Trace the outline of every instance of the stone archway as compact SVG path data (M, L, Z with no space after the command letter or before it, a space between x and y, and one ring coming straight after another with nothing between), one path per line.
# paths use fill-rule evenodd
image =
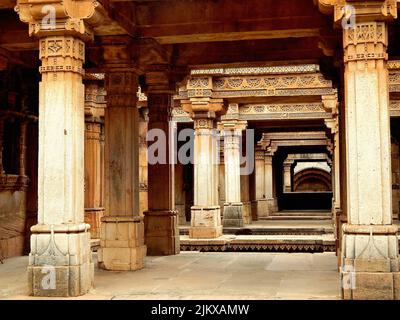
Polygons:
M331 174L321 169L314 168L305 169L300 171L294 175L293 182L293 192L306 191L316 191L314 192L323 191L332 191L332 181Z

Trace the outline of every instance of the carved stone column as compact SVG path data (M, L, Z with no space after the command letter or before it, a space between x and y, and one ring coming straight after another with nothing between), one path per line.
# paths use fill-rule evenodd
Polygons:
M341 229L342 225L341 220L341 196L340 161L340 143L339 120L339 108L338 101L336 96L327 96L323 98L324 108L328 111L332 113L332 119L325 120L326 125L330 131L333 137L333 162L331 163L332 173L332 185L333 189L332 210L332 216L334 227L334 234L336 241L336 249L338 256L339 261L340 259Z
M26 154L27 144L26 139L27 141L27 129L28 123L26 120L22 120L20 126L19 148L19 176L26 176Z
M240 147L242 132L246 127L246 122L229 120L223 120L219 127L224 137L224 156L225 178L225 201L224 206L223 227L243 227L243 205L241 201L240 174Z
M140 212L141 215L144 216L144 212L148 210L148 165L147 146L147 142L146 138L148 130L148 107L141 107L139 110L139 180L140 188L139 192Z
M284 193L291 192L292 190L291 182L292 178L291 175L291 170L293 163L294 162L290 161L285 160L283 164L283 191Z
M219 203L221 210L221 216L223 219L224 212L223 212L225 201L226 194L225 193L225 166L224 151L224 147L223 138L221 142L220 140L220 145L219 156L220 156L219 160L219 164L218 185L218 193Z
M255 216L259 218L268 215L268 205L266 200L265 187L265 151L260 148L262 147L256 146L255 149L255 195L256 199L253 201L252 208L256 213Z
M390 158L389 92L386 49L388 44L387 20L397 16L396 2L387 0L377 3L372 1L350 2L346 3L355 6L357 23L353 27L343 30L343 37L345 72L345 104L347 165L347 186L348 224L343 225L342 258L341 274L345 282L343 293L344 299L393 299L399 297L400 287L397 226L393 225L392 211ZM335 21L340 21L343 13L337 6Z
M95 239L100 239L100 221L104 213L104 209L101 205L101 148L101 123L97 122L93 119L92 121L86 121L85 140L85 221L91 225L91 237Z
M138 109L136 105L137 99L137 74L128 66L122 69L110 65L106 74L107 105L105 115L105 215L102 219L101 230L101 247L98 253L99 267L108 270L136 270L144 267L144 259L146 255L146 247L144 243L144 224L139 209L139 152ZM113 51L116 56L128 56L125 45L116 45L108 44L103 46L107 56L114 56Z
M273 152L269 152L267 150L265 153L264 163L265 185L265 195L267 203L267 214L269 215L277 211L277 201L274 190L274 183L273 160Z
M171 110L173 101L171 93L149 92L148 97L149 118L148 131L156 130L165 135L165 147L163 144L163 150L158 150L159 153L166 153L162 155L159 154L160 162L153 164L150 160L148 166L148 198L149 210L145 212L145 227L146 243L149 255L172 255L179 254L180 248L178 225L178 213L175 209L175 189L173 154L175 149L173 132L175 128L171 122ZM149 142L149 147L152 143L153 142ZM149 161L151 155L149 154Z
M216 238L222 235L222 230L220 209L218 195L218 186L219 162L218 160L219 150L218 146L219 138L215 131L216 127L216 122L221 114L226 113L227 107L222 99L213 98L213 82L211 77L199 78L195 77L188 80L187 88L188 90L188 100L182 100L183 109L190 114L194 122L195 137L194 138L194 204L191 209L191 226L189 230L189 234L190 238Z
M101 16L96 8L97 3L87 0L71 3L71 1L52 1L51 5L57 14L54 28L42 23L47 14L47 10L43 10L44 3L31 0L20 0L16 8L21 20L29 24L30 34L39 38L39 54L42 64L40 71L42 75L39 99L39 121L38 224L32 227L31 246L28 271L29 294L37 296L76 296L88 292L92 285L93 277L93 264L91 258L89 225L84 222L84 87L82 82L83 66L85 55L85 41L92 39L90 24L101 22ZM47 283L49 276L53 281Z
M196 114L194 117L195 141L194 152L194 205L191 209L191 218L190 238L215 238L222 235L222 230L220 209L218 197L218 183L215 172L218 170L217 156L217 139L214 133L215 126L213 117L207 117L206 115Z

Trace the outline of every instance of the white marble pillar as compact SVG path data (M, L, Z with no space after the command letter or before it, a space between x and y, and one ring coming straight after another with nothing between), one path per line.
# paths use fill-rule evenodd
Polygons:
M217 177L218 173L218 136L215 135L215 126L214 117L209 113L205 114L197 113L193 116L194 120L195 137L194 144L194 205L191 209L191 226L189 232L190 238L215 238L222 235L222 230L220 210L218 195L218 181Z
M273 153L269 152L265 152L264 166L265 178L265 195L267 203L268 215L269 215L277 211L277 202L276 198L274 194L274 182L273 161Z
M42 80L40 84L39 107L39 159L38 182L38 224L32 227L31 248L29 259L28 273L30 294L41 296L77 296L85 293L91 288L93 279L93 265L91 257L89 225L84 222L84 87L82 80L85 45L78 37L57 35L44 37L39 40ZM45 276L51 276L51 272L55 272L55 289L50 289L42 283Z
M255 210L256 214L254 215L258 218L264 217L268 215L268 207L266 199L265 185L265 151L261 149L262 148L257 146L255 149L255 200L253 201L252 210Z
M386 48L388 43L387 23L374 20L380 15L365 14L363 22L357 22L353 28L343 30L345 73L345 99L347 178L347 209L348 223L343 225L342 258L341 274L344 281L343 295L344 299L391 299L400 297L399 252L397 234L398 227L393 225L392 212L390 157L389 92Z
M222 121L219 127L224 138L224 154L225 176L225 197L224 210L223 227L243 227L243 205L241 201L240 174L240 145L242 136L242 132L246 127L246 122L238 121Z

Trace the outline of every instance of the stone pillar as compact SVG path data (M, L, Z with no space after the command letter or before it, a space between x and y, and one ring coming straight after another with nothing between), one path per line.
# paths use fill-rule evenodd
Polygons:
M240 121L230 121L222 121L219 127L224 137L224 156L225 178L225 201L224 206L223 227L243 227L243 205L241 201L240 174L240 145L242 136L242 132L246 127L246 122Z
M42 63L40 70L42 77L39 88L39 117L38 224L31 228L31 251L29 257L28 275L29 293L36 296L76 296L84 294L92 287L94 269L91 257L89 225L84 222L84 86L82 82L83 66L85 55L85 41L93 39L91 31L94 26L102 21L101 12L96 9L97 3L85 0L74 3L73 8L64 1L52 1L51 5L57 14L55 24L56 30L41 22L48 21L48 11L42 2L28 0L18 2L16 9L22 21L29 24L29 35L39 37L39 56Z
M27 130L28 122L24 120L21 120L20 128L19 147L19 176L26 176L26 156L27 142L26 144L27 136Z
M224 148L223 141L224 140L220 141L220 148L219 153L220 159L219 157L219 161L218 188L218 193L219 203L221 210L221 216L223 219L224 212L223 212L225 201L225 167L224 152Z
M390 7L386 7L389 1L383 1L382 6L388 9L387 16L382 16L381 10L370 1L364 1L359 4L355 2L348 3L356 6L357 22L354 27L343 30L345 73L345 102L347 165L347 186L348 224L343 225L342 258L341 274L344 281L343 298L348 299L392 299L400 297L399 255L397 234L398 228L393 224L392 213L390 155L389 97L388 74L386 63L388 39L387 23L381 20L397 14L396 3L392 1Z
M85 43L77 37L57 35L42 37L39 42L42 80L40 84L39 113L39 133L38 212L38 224L32 227L31 250L29 257L28 275L30 294L40 296L77 296L85 293L91 288L93 279L93 264L91 258L89 225L84 222L84 88L82 79ZM42 271L47 264L53 266L56 273L56 290L47 290L42 285L43 278L47 274Z
M104 208L102 207L101 194L101 177L102 171L101 164L101 123L93 119L86 122L85 139L85 221L91 225L91 237L98 240L100 237L100 222L104 212Z
M191 209L191 227L189 231L190 238L216 238L222 235L222 230L220 209L218 197L218 181L216 178L216 173L218 169L217 152L218 154L217 142L217 138L214 131L215 127L214 116L206 114L195 114L194 119L195 138L194 145L194 205Z
M105 113L105 214L101 221L101 241L98 253L99 267L108 270L135 270L143 268L146 254L146 247L144 243L144 228L143 217L140 216L139 205L139 132L137 100L137 75L128 65L121 70L120 66L123 61L119 61L118 68L112 65L106 65L108 70L106 74L107 105ZM116 45L104 44L105 56L118 56L125 57L129 56L126 44Z
M267 209L268 215L269 215L277 211L277 202L276 197L274 191L274 183L273 160L273 153L271 152L266 151L265 154L264 164L265 182L265 195L267 203Z
M174 166L173 157L175 148L174 145L174 137L173 133L176 128L172 127L171 118L171 110L173 101L171 93L157 93L149 92L148 97L149 118L148 129L150 131L156 129L166 135L164 150L158 150L159 153L164 152L162 163L151 164L151 160L148 165L148 200L149 210L145 212L145 225L146 243L149 255L172 255L179 254L180 248L178 225L178 213L175 209L175 193ZM153 143L154 142L149 142L149 146ZM149 161L151 155L149 154Z
M261 149L262 148L257 146L255 149L255 195L256 199L253 201L252 210L256 211L256 215L258 218L268 216L268 205L266 200L265 185L265 151Z
M141 107L139 110L140 115L139 120L139 181L140 187L139 191L140 213L141 216L144 216L144 212L148 211L148 165L147 146L147 142L146 138L148 130L148 107Z
M222 230L220 210L218 195L219 155L219 135L215 135L216 122L221 115L226 113L227 107L223 99L213 98L213 78L208 76L206 77L197 77L189 78L187 82L188 96L188 100L181 100L183 110L189 113L194 121L194 129L195 133L194 142L194 204L191 209L191 226L189 230L189 234L190 238L216 238L222 235Z
M332 216L334 227L334 234L336 241L336 252L340 261L341 224L341 195L340 160L340 143L339 120L339 113L337 96L327 96L323 98L323 103L326 110L332 113L332 119L325 120L325 125L329 128L331 133L333 137L332 151L333 155L333 160L330 165L332 170L332 188L333 193L332 206Z
M283 163L283 191L284 193L291 192L292 190L291 184L292 176L291 178L292 173L291 172L291 168L294 162L285 160Z

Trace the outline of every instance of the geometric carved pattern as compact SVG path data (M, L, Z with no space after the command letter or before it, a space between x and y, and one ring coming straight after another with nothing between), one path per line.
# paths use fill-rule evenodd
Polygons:
M62 36L52 36L50 37L42 38L39 45L40 53L40 58L42 61L42 65L39 69L41 73L54 73L53 80L57 80L57 72L71 72L83 75L84 71L82 65L85 58L85 46L83 41L74 37Z

